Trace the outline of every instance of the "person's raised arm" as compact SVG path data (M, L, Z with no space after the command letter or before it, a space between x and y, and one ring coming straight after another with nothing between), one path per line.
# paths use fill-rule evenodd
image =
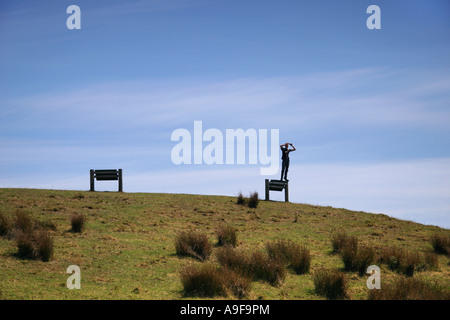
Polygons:
M292 143L288 144L294 149L291 149L291 151L295 151L296 149L293 145Z

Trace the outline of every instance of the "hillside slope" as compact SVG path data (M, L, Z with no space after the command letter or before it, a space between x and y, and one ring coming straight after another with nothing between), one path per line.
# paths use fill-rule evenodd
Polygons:
M176 235L185 230L195 230L206 234L212 243L216 243L216 231L219 226L225 224L235 227L238 232L239 249L264 249L267 242L279 239L289 239L306 246L313 257L309 274L299 275L289 272L280 287L261 282L253 282L249 299L324 299L315 293L312 274L321 268L342 269L343 265L339 255L333 254L330 239L335 231L344 231L359 238L361 243L379 248L392 245L418 252L432 252L430 237L435 234L449 235L449 230L396 219L380 214L372 214L333 208L290 203L260 201L256 210L237 204L235 197L174 194L159 194L69 191L22 189L0 189L0 212L12 222L17 211L26 212L35 220L48 227L54 240L55 249L53 258L47 262L17 258L17 247L14 241L5 237L0 237L0 299L185 299L179 274L180 268L191 263L202 263L189 258L181 258L176 255L174 242ZM443 284L450 288L450 267L447 255L438 255L439 265L435 270L418 272L413 276ZM349 299L367 299L366 277L353 272L347 272ZM78 265L81 269L81 290L69 290L66 286L68 275L65 270L71 265ZM71 232L70 217L71 213L83 213L87 218L86 230L81 234ZM383 285L400 275L381 265Z

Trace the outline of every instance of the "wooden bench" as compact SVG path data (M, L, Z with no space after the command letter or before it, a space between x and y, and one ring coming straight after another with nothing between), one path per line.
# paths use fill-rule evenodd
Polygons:
M285 202L289 202L288 183L288 181L278 180L273 180L265 179L265 200L268 201L269 199L269 191L283 191L284 188L285 194Z
M90 172L90 191L95 191L94 188L94 183L95 179L98 181L103 181L118 180L118 191L121 192L123 191L122 182L122 169L109 169L95 170L91 169Z

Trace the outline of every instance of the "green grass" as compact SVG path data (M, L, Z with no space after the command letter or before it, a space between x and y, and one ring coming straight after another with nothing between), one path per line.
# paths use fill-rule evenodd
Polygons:
M206 234L211 243L216 243L218 227L225 224L236 229L239 236L236 249L247 251L264 251L267 243L282 240L289 240L307 247L311 255L310 273L299 275L287 268L286 276L280 285L274 286L264 281L253 281L246 299L325 299L315 292L313 273L323 269L345 271L340 255L333 252L332 235L343 230L349 235L357 237L361 246L373 246L375 250L387 246L394 246L423 254L434 251L430 241L434 235L449 236L450 230L392 218L382 214L372 214L333 208L281 202L261 201L255 209L236 204L236 197L192 195L67 191L24 189L0 189L0 213L13 224L18 211L26 212L32 219L43 225L52 226L48 230L54 242L54 251L50 261L20 259L17 255L17 245L12 237L0 237L0 299L193 299L183 291L180 274L183 269L193 263L199 264L208 263L217 264L215 253L220 247L213 247L211 256L206 263L187 257L177 256L175 246L175 237L186 230ZM439 254L437 268L413 273L416 278L450 287L450 268L448 255ZM354 272L345 272L347 281L348 299L367 299L366 277ZM67 278L71 275L65 272L70 265L78 265L81 269L81 290L69 290L66 286ZM72 232L70 217L76 213L86 216L86 224L82 233ZM402 275L391 270L384 264L380 264L382 281L392 282ZM232 294L225 298L236 299Z

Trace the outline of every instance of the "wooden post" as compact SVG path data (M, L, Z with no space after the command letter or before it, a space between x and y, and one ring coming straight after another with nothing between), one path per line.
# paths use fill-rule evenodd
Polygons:
M123 190L122 175L122 169L117 170L119 171L119 178L118 182L119 186L119 192L122 192Z
M269 199L269 179L265 179L265 200L268 201Z
M288 181L286 181L285 184L285 202L289 202L289 196L288 185Z
M95 191L94 188L94 171L92 168L90 171L90 191Z

